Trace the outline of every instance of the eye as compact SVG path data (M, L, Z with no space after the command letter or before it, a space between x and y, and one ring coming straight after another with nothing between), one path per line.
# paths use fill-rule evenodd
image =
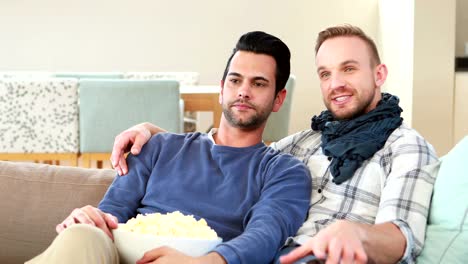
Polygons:
M330 75L330 73L325 71L324 72L320 72L319 75L320 79L327 79Z
M346 72L350 72L356 69L353 67L346 67L344 71Z
M240 81L238 78L230 78L228 81L233 84L237 84L241 82Z
M254 86L257 87L265 87L266 85L266 83L262 82L254 82Z

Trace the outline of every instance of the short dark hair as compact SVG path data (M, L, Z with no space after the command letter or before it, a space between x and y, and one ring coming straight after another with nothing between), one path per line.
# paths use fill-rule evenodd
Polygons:
M246 51L261 54L271 55L276 61L276 85L275 89L276 95L280 90L284 89L290 74L290 58L291 56L290 51L286 44L277 37L261 31L252 31L254 32L249 32L241 36L228 60L222 79L224 82L226 77L227 76L230 64L233 57L237 51Z
M345 24L326 28L319 33L317 37L315 49L315 55L323 43L328 39L339 37L350 37L354 36L359 38L365 42L369 48L371 53L371 61L377 65L381 63L378 51L375 43L369 36L365 34L363 30L356 26L348 24Z

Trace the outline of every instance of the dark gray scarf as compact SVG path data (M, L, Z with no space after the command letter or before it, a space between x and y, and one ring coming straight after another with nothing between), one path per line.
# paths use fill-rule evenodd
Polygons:
M334 183L339 184L351 178L364 161L374 155L377 151L383 147L390 134L403 123L400 115L403 110L399 106L399 98L387 93L382 93L382 98L375 109L361 116L348 120L335 120L330 111L324 111L318 116L313 117L311 126L313 130L322 132L322 148L325 155L332 158L330 167Z

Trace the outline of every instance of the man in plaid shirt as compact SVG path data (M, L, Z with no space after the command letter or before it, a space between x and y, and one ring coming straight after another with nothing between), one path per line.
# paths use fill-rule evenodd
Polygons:
M295 237L290 239L281 253L281 263L293 263L298 260L307 260L311 254L330 263L413 263L421 251L423 244L431 194L435 178L423 166L437 162L437 157L432 146L414 130L402 123L401 109L398 105L398 98L379 90L387 78L387 67L381 63L375 43L359 28L348 25L327 28L319 33L315 50L317 70L324 103L328 109L312 119L312 129L292 135L271 145L275 149L294 155L309 167L312 177L312 195L308 218ZM133 141L132 153L137 154L149 135L161 131L158 127L145 123L128 130L117 136L111 161L120 174L126 173L127 168L122 153Z
M380 90L387 76L386 66L381 64L374 42L357 27L345 25L328 28L319 33L316 46L316 63L323 99L328 110L312 119L312 130L303 131L274 143L272 147L295 156L305 163L311 171L313 188L308 218L298 232L294 241L303 245L281 259L282 263L290 263L308 254L312 253L319 258L327 258L327 263L364 263L368 262L383 263L413 263L421 251L424 241L427 218L432 190L435 177L423 169L423 166L437 162L437 157L432 146L414 130L399 121L392 126L383 125L384 129L373 129L384 120L399 118L400 109L396 109L392 100L399 100L388 94L382 94ZM381 144L366 157L346 180L338 180L336 174L344 175L348 171L341 169L336 163L346 164L353 161L353 156L362 156L362 150L377 140L381 140ZM387 105L388 109L381 110L383 105ZM389 134L379 138L379 134ZM373 118L377 111L382 112ZM344 155L349 157L339 160Z

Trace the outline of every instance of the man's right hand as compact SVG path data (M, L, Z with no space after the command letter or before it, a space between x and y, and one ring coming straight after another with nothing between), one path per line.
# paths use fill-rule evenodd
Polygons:
M117 135L115 139L113 148L111 156L111 161L112 165L119 175L125 175L128 171L128 169L125 158L125 153L129 151L134 155L139 154L143 145L150 139L152 135L160 132L164 132L166 131L150 123L141 123L130 128Z
M113 240L113 236L111 230L118 227L118 221L116 217L110 214L102 212L101 210L90 205L88 205L81 208L77 208L73 210L71 214L61 223L56 226L57 233L60 233L72 225L77 224L88 224L97 227L102 230Z

